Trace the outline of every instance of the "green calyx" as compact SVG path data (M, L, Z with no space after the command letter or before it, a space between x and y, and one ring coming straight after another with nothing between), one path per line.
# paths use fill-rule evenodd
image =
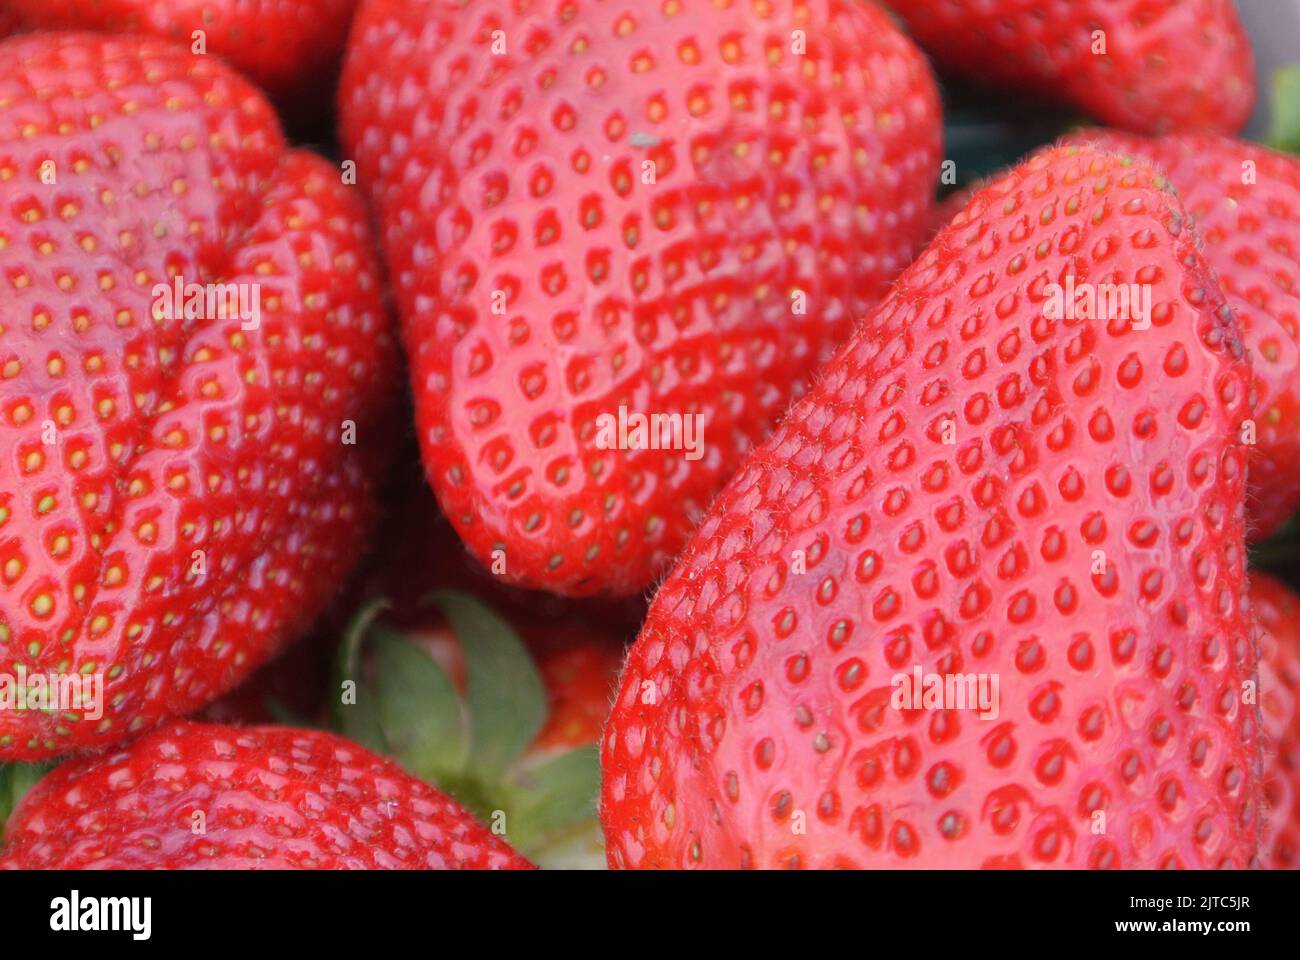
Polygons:
M1300 64L1292 64L1275 70L1273 79L1272 127L1266 141L1269 146L1285 152L1300 154Z
M31 763L0 763L0 841L2 841L9 816L18 805L29 790L52 768L53 764Z
M595 846L599 836L595 807L599 788L599 753L595 743L548 755L529 755L529 749L548 717L548 698L532 656L509 624L478 599L453 591L436 591L426 601L441 612L457 640L465 670L464 695L428 651L380 619L387 605L380 600L360 610L346 632L339 650L335 726L344 735L399 762L406 770L440 788L481 818L496 833L542 866L571 866L594 857L576 857L574 851Z

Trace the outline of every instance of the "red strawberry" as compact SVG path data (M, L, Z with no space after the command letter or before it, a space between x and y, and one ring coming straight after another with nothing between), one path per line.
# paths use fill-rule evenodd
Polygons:
M1284 583L1270 575L1256 571L1251 574L1250 591L1251 609L1261 630L1260 701L1263 729L1267 739L1264 792L1268 813L1261 850L1265 865L1277 869L1300 869L1300 599Z
M1068 100L1108 124L1140 132L1199 131L1231 134L1241 130L1251 113L1255 96L1253 54L1232 0L1082 0L1051 5L1049 14L1038 0L888 0L906 21L914 36L941 67L1008 85L1044 89Z
M1083 147L1045 152L980 192L906 272L805 397L727 485L657 596L629 659L603 744L602 812L611 864L622 866L1124 867L1248 865L1257 839L1257 711L1240 694L1255 665L1245 594L1244 503L1246 449L1236 438L1248 410L1250 369L1227 306L1174 194L1152 168ZM1077 283L1141 283L1151 292L1150 326L1052 309L1053 287ZM989 711L964 710L956 686L936 702L933 682L983 681Z
M25 798L9 821L1 867L15 869L263 868L330 869L527 869L530 865L452 801L391 763L344 739L321 732L278 727L235 728L177 721L111 753L66 763L47 776Z
M372 0L360 9L349 44L340 94L342 138L376 204L404 330L426 472L446 513L474 554L514 582L570 595L640 593L677 552L714 493L919 245L929 221L941 136L936 88L924 59L881 10L841 0L674 0L635 8L600 0L565 0L544 7L501 0ZM663 430L653 443L634 418L656 416Z
M396 356L380 300L380 282L359 202L327 161L286 147L270 107L253 87L213 58L195 57L163 41L53 33L11 38L0 49L0 379L0 642L7 675L89 677L80 708L0 710L0 759L35 758L114 742L218 698L309 624L352 564L373 512L372 472L382 465ZM250 318L220 319L167 302L176 282L238 292Z
M1300 507L1300 160L1254 144L1219 137L1187 136L1150 139L1092 129L1076 136L1076 142L1093 141L1101 148L1145 159L1161 168L1172 181L1205 244L1205 252L1234 310L1252 356L1257 398L1253 420L1256 446L1250 465L1251 496L1248 501L1252 536L1266 536Z
M172 39L190 50L222 56L277 98L295 98L321 85L321 74L332 69L341 55L356 0L114 0L4 0L15 23L31 28L59 30L97 30L115 33L144 33Z
M389 616L373 623L374 607L363 613L343 645L339 689L343 694L336 715L341 731L377 751L394 756L406 769L443 789L497 827L515 847L543 866L586 867L605 864L596 808L599 779L598 742L624 651L619 638L577 623L563 627L509 621L478 600L459 592L441 591L418 619L400 625Z
M598 742L609 712L615 685L622 664L624 648L602 635L593 636L580 628L566 631L552 627L521 630L525 641L534 654L548 695L549 709L546 721L533 743L533 750L548 751Z

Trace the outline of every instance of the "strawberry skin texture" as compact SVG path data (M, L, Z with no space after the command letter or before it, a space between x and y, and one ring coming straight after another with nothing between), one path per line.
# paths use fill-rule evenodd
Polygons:
M1256 571L1251 573L1250 592L1251 608L1260 629L1260 699L1262 728L1266 739L1264 796L1267 813L1262 851L1263 865L1275 869L1300 869L1300 598L1283 582L1268 574Z
M633 8L599 0L513 3L502 0L373 0L359 9L347 51L340 94L342 139L377 210L403 328L426 472L443 508L467 545L485 566L502 550L511 582L568 595L635 595L667 566L722 483L920 246L930 217L941 136L936 88L924 58L880 9L836 0L671 0ZM699 460L673 450L601 448L600 416L617 417L621 405L630 413L700 415L704 442ZM807 54L792 53L796 29L806 33Z
M6 672L100 674L104 679L103 712L0 710L0 759L35 759L112 743L218 698L308 625L350 568L370 527L397 359L360 199L325 160L285 146L270 107L252 86L217 61L154 39L62 34L11 38L0 50L0 376L0 650ZM261 316L257 330L241 330L241 321L155 317L153 287L176 276L195 283L260 284ZM355 445L341 435L348 420L356 425Z
M1196 132L1231 134L1241 131L1252 112L1255 96L1253 52L1232 0L1082 0L1044 4L1038 0L889 0L890 6L904 18L916 39L941 67L1010 86L1049 90L1108 124L1139 133ZM1093 54L1093 34L1104 30L1106 53Z
M530 864L448 798L385 759L333 734L282 727L237 728L177 721L111 753L66 763L41 780L9 818L1 869L528 869ZM202 812L203 832L195 832L196 812Z
M602 815L611 865L625 867L1196 867L1251 863L1258 840L1258 718L1239 693L1256 668L1244 595L1245 447L1235 441L1239 422L1249 415L1249 364L1226 304L1168 185L1152 168L1088 149L1066 147L1039 155L979 193L903 275L818 382L727 485L658 594L628 660L603 745ZM1137 332L1127 320L1047 319L1044 287L1072 273L1081 281L1151 283L1151 329ZM989 720L968 709L894 710L891 678L921 665L926 674L990 674L1000 677L1000 713Z
M41 30L94 30L117 34L148 34L169 39L190 49L196 30L204 32L207 53L221 56L276 98L296 96L321 83L321 74L339 61L357 0L168 0L162 3L151 0L4 0L14 24Z
M1233 307L1252 357L1257 399L1255 404L1256 448L1251 457L1248 508L1251 539L1261 539L1275 531L1300 505L1300 160L1257 145L1222 137L1190 135L1152 139L1099 130L1077 134L1073 142L1093 142L1101 148L1147 160L1160 168L1171 180L1205 244L1205 253ZM1242 183L1245 171L1253 170L1254 183Z

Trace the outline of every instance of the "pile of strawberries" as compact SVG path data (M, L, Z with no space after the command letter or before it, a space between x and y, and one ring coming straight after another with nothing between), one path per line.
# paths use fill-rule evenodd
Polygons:
M0 215L0 868L254 868L1291 867L1300 865L1300 598L1291 592L1300 501L1300 158L1238 138L1256 103L1253 52L1231 0L848 0L0 0ZM1033 88L1106 126L1078 126L1000 175L951 191L937 68L947 87Z

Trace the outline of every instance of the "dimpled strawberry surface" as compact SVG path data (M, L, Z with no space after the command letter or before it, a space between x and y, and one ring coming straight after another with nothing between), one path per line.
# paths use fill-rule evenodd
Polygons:
M530 865L445 796L388 761L332 734L281 727L231 728L179 722L153 732L123 749L64 765L42 781L15 812L8 825L2 869L526 869Z
M1147 138L1100 130L1087 130L1074 137L1118 153L1146 159L1168 175L1205 244L1204 251L1232 307L1252 357L1256 398L1252 420L1254 450L1250 459L1249 534L1258 540L1276 531L1300 505L1300 379L1300 177L1300 159L1258 145L1224 137L1193 135Z
M625 867L1213 867L1254 863L1259 830L1258 713L1239 693L1256 668L1246 603L1243 498L1247 451L1236 430L1249 411L1250 366L1236 327L1174 193L1153 168L1087 148L1042 153L979 193L903 276L809 393L725 488L655 600L631 654L604 741L602 811L611 865ZM1151 287L1149 327L1123 317L1049 316L1049 287L1072 276L1082 283L1134 282ZM894 707L895 677L923 673L998 678L995 709Z
M0 554L0 650L10 671L98 679L103 690L78 708L0 710L0 759L31 759L114 742L219 697L307 625L352 566L369 525L397 359L380 298L380 279L358 195L342 184L338 171L314 154L288 149L265 98L215 58L195 57L160 40L46 33L0 43ZM210 319L159 296L176 282L227 285L259 300L258 316Z
M937 94L926 61L879 8L836 0L666 0L634 6L599 0L517 3L500 0L376 0L358 11L340 91L341 138L374 202L403 327L425 468L445 512L476 557L509 581L571 595L640 593L667 566L722 483L902 267L919 251L927 225L941 149ZM689 450L683 433L664 447L602 434L600 424L621 413L697 418L702 441Z

